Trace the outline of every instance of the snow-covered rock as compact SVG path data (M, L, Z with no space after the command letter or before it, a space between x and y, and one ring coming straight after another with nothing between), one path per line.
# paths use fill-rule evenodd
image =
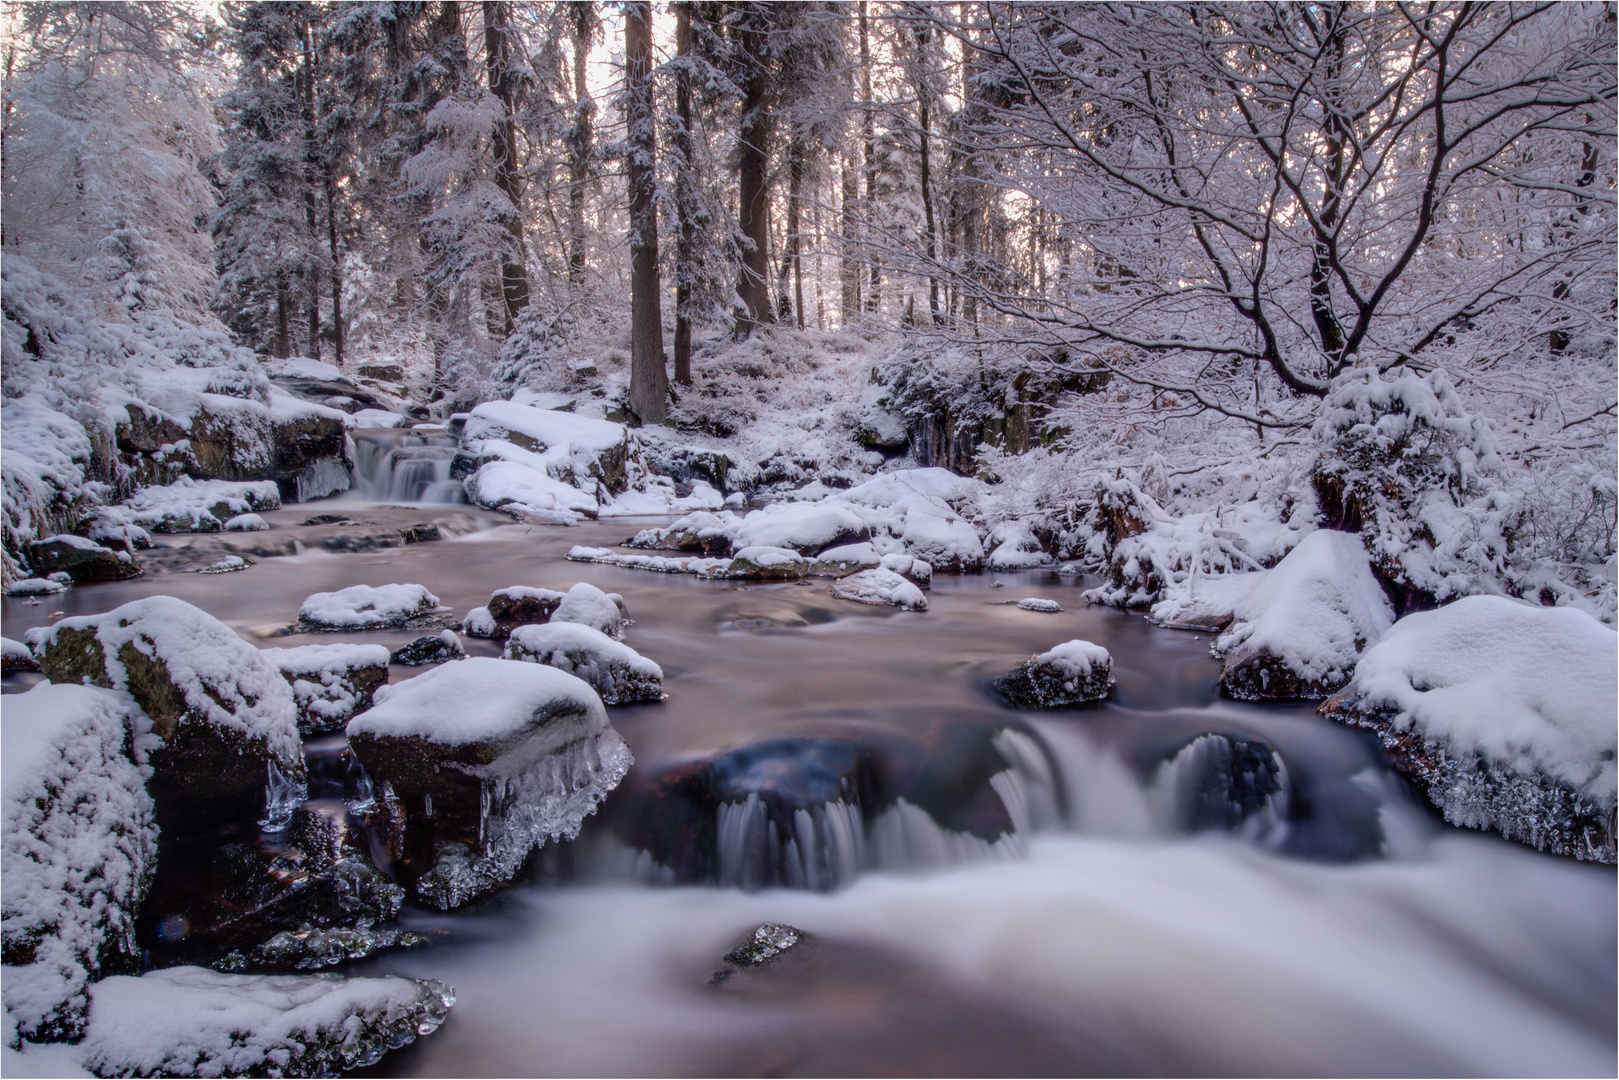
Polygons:
M386 647L374 644L331 644L282 649L263 649L263 653L291 685L298 708L299 731L306 735L338 730L356 713L370 707L375 690L388 682L390 655Z
M1052 708L1086 703L1105 699L1114 684L1111 656L1105 648L1088 641L1076 639L1061 644L1032 658L997 682L997 688L1010 705L1019 708Z
M843 577L881 564L882 558L870 542L827 548L815 558L810 567L810 573L819 576Z
M858 543L870 537L870 527L861 516L845 506L825 502L821 503L779 503L748 513L730 532L732 547L737 552L750 547L789 548L802 555L814 555L828 548Z
M593 496L547 474L540 463L532 465L520 461L494 460L484 464L465 482L469 500L479 506L510 513L522 520L545 524L575 525L582 518L595 518L600 506Z
M406 666L420 666L445 662L466 657L465 648L453 630L445 629L436 635L424 635L390 654L389 662Z
M522 586L515 586L493 592L488 606L471 610L463 621L464 631L470 636L486 638L506 638L520 625L548 622L563 600L565 594L553 590Z
M123 503L104 512L103 517L161 533L212 532L220 530L225 522L260 511L278 509L283 504L275 481L254 481L196 480L183 476L170 484L143 488Z
M631 451L628 430L621 424L552 409L538 408L515 401L491 401L479 405L471 411L462 434L469 447L485 441L503 441L547 458L545 470L555 476L564 466L575 486L595 488L591 481L598 481L609 491L623 490L625 467Z
M55 683L86 683L127 691L140 707L132 734L137 764L150 764L154 772L148 783L161 825L182 830L256 817L266 808L267 789L300 783L304 770L293 690L273 663L216 618L177 598L159 595L132 602L103 615L67 618L29 637L44 673Z
M38 664L31 651L24 643L0 636L0 669L5 672L20 671L39 671Z
M69 587L65 584L48 578L38 577L36 578L24 578L13 582L5 589L8 596L44 596L62 593Z
M785 580L803 576L809 569L809 560L793 548L752 545L737 550L725 572L725 577L754 580Z
M255 513L240 513L226 520L223 526L224 531L231 532L241 532L264 531L269 529L268 523L259 515Z
M1045 613L1058 613L1063 610L1058 602L1050 599L1030 597L1019 600L1016 605L1021 610Z
M661 700L663 696L661 668L629 647L588 626L565 622L552 622L548 624L518 626L510 636L504 652L505 659L536 662L554 667L583 679L597 691L606 706Z
M579 582L569 589L551 613L549 619L550 623L578 623L592 628L616 640L622 640L627 622L627 612L621 596L604 592L588 582Z
M502 659L470 658L378 690L375 707L349 721L347 732L352 749L383 790L384 800L399 799L409 816L407 830L425 829L431 839L428 860L407 866L419 897L440 908L455 908L509 880L533 848L548 838L570 838L627 771L632 759L621 738L609 726L599 695L583 680L549 666Z
M57 573L66 573L76 582L114 581L139 576L142 572L141 566L127 551L110 549L85 538L69 534L60 534L32 542L26 547L26 557L35 574L47 578Z
M889 605L911 611L927 611L928 602L918 587L898 573L879 567L861 571L833 582L828 589L828 594L835 597L873 605Z
M355 585L338 591L312 594L305 600L298 613L299 628L316 631L335 631L405 626L422 617L439 612L439 599L420 584L390 584L382 586Z
M1436 610L1409 614L1395 623L1361 659L1346 689L1322 708L1326 715L1376 732L1395 767L1417 784L1453 824L1490 829L1541 849L1602 862L1615 862L1616 731L1619 727L1619 635L1582 612L1567 608L1543 608L1500 597L1474 596Z
M730 510L711 512L705 510L688 513L666 527L642 530L626 542L626 546L644 548L699 552L706 555L719 556L729 554L733 547L732 535L740 525L742 518Z
M989 568L996 570L1023 569L1050 565L1053 561L1051 555L1042 549L1039 541L1025 523L1013 521L1005 523L993 530L990 539L996 545L986 562Z
M1230 695L1241 699L1322 698L1343 687L1362 651L1380 638L1393 622L1393 609L1373 573L1360 537L1330 529L1308 534L1274 569L1199 580L1180 598L1155 605L1152 617L1167 624L1226 627L1213 646L1226 659L1221 683Z
M101 1076L321 1076L374 1064L387 1052L437 1030L455 999L452 989L438 982L390 976L359 978L313 975L259 976L225 974L196 967L177 967L136 977L120 976L104 980L93 987L88 1029L78 1055L88 1069Z
M139 712L126 694L83 686L42 684L23 694L8 696L0 725L3 802L3 867L4 1005L26 1039L72 1039L83 1033L87 985L105 971L133 966L140 958L133 925L156 861L157 829L143 776L124 749Z
M242 556L236 555L229 555L195 571L202 574L217 574L237 572L245 570L254 565L253 561Z

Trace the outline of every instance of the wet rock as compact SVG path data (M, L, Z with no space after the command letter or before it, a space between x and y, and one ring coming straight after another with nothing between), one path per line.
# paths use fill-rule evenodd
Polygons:
M137 760L153 767L148 787L156 803L157 818L166 833L212 828L222 822L257 818L265 810L269 789L300 784L304 773L297 726L297 708L292 689L272 663L218 619L174 597L155 596L127 604L104 615L65 619L40 633L34 649L43 672L55 683L84 683L127 690L151 724L133 731Z
M407 666L421 666L465 658L467 654L460 640L452 630L446 628L437 635L426 635L418 638L390 655L389 663Z
M304 928L298 931L283 931L255 949L250 960L257 965L278 969L315 970L365 958L385 949L415 947L429 943L431 939L426 935L390 927L364 927L355 929L328 929ZM249 958L242 957L244 965Z
M89 687L43 684L6 699L1 872L4 878L3 926L4 1004L22 1037L38 1041L73 1040L84 1031L87 985L102 975L133 969L139 958L134 932L135 915L148 886L157 852L157 829L143 779L124 747L136 717L128 697Z
M514 586L492 593L488 607L473 609L463 622L464 631L471 636L501 639L508 637L518 626L547 623L564 599L565 594L548 589Z
M396 865L425 902L444 909L460 906L511 880L535 848L549 839L572 837L603 797L619 783L632 760L621 738L609 727L599 696L583 681L547 666L484 657L442 666L379 691L373 708L350 721L347 731L352 750L378 784L388 813L398 815L400 826L394 842Z
M184 967L104 980L95 986L81 1058L89 1070L102 1076L323 1076L376 1063L383 1055L437 1029L455 1001L453 991L442 983L391 976L347 979L322 976L247 976Z
M1045 653L1035 656L997 682L995 687L1009 705L1015 708L1042 709L1063 707L1104 700L1114 684L1111 656L1106 649L1090 642L1076 639L1059 645Z
M581 678L593 687L607 706L663 700L662 669L627 646L590 627L574 623L553 622L547 625L519 626L507 641L504 657L508 659L546 664Z
M782 924L762 924L746 940L725 954L722 959L722 966L713 973L708 986L717 987L739 974L757 970L775 962L790 952L808 945L812 939L810 935L793 927Z
M0 637L0 670L5 673L18 672L37 672L40 666L29 648L21 642L8 638Z
M65 572L76 582L116 581L138 576L143 572L140 564L126 551L116 551L81 537L70 535L58 535L31 542L26 548L28 563L37 575L45 577L57 572Z
M576 584L565 594L552 613L549 621L555 623L575 623L593 628L616 640L622 640L628 621L627 610L622 597L615 593L606 593L586 581Z
M298 730L305 736L340 730L354 714L370 707L375 690L388 682L391 658L387 649L380 645L337 644L333 645L312 645L288 649L266 649L261 651L292 687L298 710Z
M1279 755L1262 740L1210 732L1192 740L1161 766L1156 783L1171 795L1177 827L1188 833L1211 831L1243 833L1261 842L1279 843L1289 814L1288 774Z
M430 618L441 613L438 598L419 584L391 584L382 586L355 585L338 591L312 594L305 600L298 613L299 632L326 632L362 629L368 630L415 625L419 619Z
M918 587L895 572L880 567L862 571L834 582L828 590L828 594L835 597L873 605L888 605L911 611L927 611L928 604Z

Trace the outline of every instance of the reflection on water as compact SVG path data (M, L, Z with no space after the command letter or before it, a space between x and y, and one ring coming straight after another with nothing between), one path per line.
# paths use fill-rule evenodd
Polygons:
M375 1075L1614 1074L1615 894L1613 869L1571 863L1446 826L1407 798L1367 740L1297 707L1258 707L1219 701L1207 636L1158 630L1137 615L1083 606L1080 584L1041 573L935 579L926 614L867 607L828 598L824 582L746 586L564 562L569 545L615 543L645 523L530 527L467 508L480 532L409 546L328 554L321 537L424 521L422 509L366 508L362 521L304 526L309 506L266 514L274 529L253 539L305 548L226 577L174 572L73 590L38 607L5 600L5 633L166 591L204 607L264 647L334 640L317 634L282 637L306 594L358 583L421 582L460 614L511 584L563 588L583 579L624 596L633 620L628 643L663 667L668 701L611 710L638 764L581 840L546 854L540 883L509 890L478 910L449 915L406 908L406 929L443 932L432 945L354 967L443 979L460 999L442 1030L371 1069ZM1107 706L1039 715L1008 713L986 684L1032 654L1078 636L1109 647L1119 688ZM786 922L818 936L813 962L716 992L705 985L720 955L759 922ZM999 602L1031 595L1059 600L1061 614L1030 613ZM335 747L325 795L355 798ZM398 648L413 631L343 635ZM225 539L178 537L201 559ZM498 655L498 643L467 639L473 655Z

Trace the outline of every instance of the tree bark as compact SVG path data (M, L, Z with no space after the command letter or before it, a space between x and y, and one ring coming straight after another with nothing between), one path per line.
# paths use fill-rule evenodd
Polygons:
M859 0L858 9L859 50L862 82L862 128L864 155L865 189L863 223L868 232L873 228L878 169L876 157L868 16L866 0ZM869 266L869 288L865 301L867 312L879 311L881 300L881 260L873 253Z
M916 82L918 106L921 194L924 210L926 251L928 261L929 301L931 316L935 326L943 323L939 302L939 283L935 268L937 264L937 241L934 202L932 193L931 176L930 106L931 90L925 69L927 32L919 29L916 35L917 65Z
M595 15L593 0L570 0L574 50L574 74L575 108L574 122L565 140L569 150L569 194L568 249L569 281L577 285L583 283L586 261L586 236L585 209L593 136L593 104L589 97L586 76L586 63L594 31Z
M655 192L656 186L656 124L653 105L651 65L651 8L647 0L634 0L624 4L626 69L625 74L626 114L628 130L627 176L630 199L630 217L632 340L630 407L643 423L659 424L667 418L668 386L662 337Z
M773 123L768 103L769 74L763 58L763 34L751 21L743 24L740 37L748 73L745 83L739 134L738 163L739 201L738 225L748 245L743 255L737 291L745 309L738 313L737 337L746 337L755 326L773 321L769 290L769 251L768 152ZM751 12L754 18L760 17L760 12Z
M675 194L677 221L676 257L676 314L674 334L674 380L681 385L691 385L691 286L696 274L697 223L694 219L692 203L697 197L694 173L690 63L693 49L692 0L682 0L674 5L676 17L676 51L680 61L676 71L676 102L677 124L673 140L677 163Z
M513 31L509 21L509 4L504 0L486 0L483 4L487 74L490 91L501 104L501 114L491 131L496 185L506 196L512 205L504 223L510 236L510 249L500 268L501 291L504 307L504 336L510 337L519 313L529 302L529 285L526 263L526 246L523 227L522 188L517 153L514 105L519 78L513 67Z
M858 175L845 154L841 170L841 259L840 263L841 305L840 326L847 328L858 321L860 312L860 266L854 257L858 202Z

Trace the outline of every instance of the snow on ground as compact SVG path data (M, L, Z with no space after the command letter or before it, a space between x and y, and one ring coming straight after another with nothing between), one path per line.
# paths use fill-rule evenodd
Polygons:
M438 598L420 584L394 584L380 586L357 585L333 592L314 593L303 602L298 614L299 622L315 629L329 631L384 628L403 625L412 618L434 612L439 606Z
M1466 597L1437 610L1410 614L1396 622L1361 659L1345 694L1359 696L1361 709L1391 711L1394 728L1440 744L1452 757L1465 759L1476 754L1520 772L1536 770L1563 782L1612 811L1615 804L1615 754L1619 715L1619 634L1577 609L1539 607L1500 597Z
M139 711L127 695L91 687L45 683L8 698L0 726L3 803L3 933L7 960L3 982L5 1008L25 1037L73 1037L83 1030L86 987L104 965L133 961L138 955L133 924L156 861L157 829L142 773L124 752Z
M611 705L660 700L663 696L661 668L629 647L584 624L553 621L547 624L532 624L518 627L508 640L504 654L506 659L529 661L548 665L583 679L599 693L604 704Z

